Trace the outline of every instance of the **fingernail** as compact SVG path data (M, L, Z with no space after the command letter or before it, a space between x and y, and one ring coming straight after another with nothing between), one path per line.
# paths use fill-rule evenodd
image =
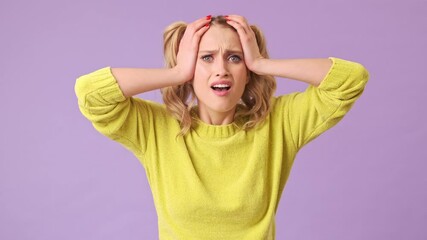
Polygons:
M225 14L224 18L228 18L230 16L226 15Z
M212 16L211 15L207 15L209 16L206 16L206 20L210 20Z
M209 27L209 24L205 24L205 27Z

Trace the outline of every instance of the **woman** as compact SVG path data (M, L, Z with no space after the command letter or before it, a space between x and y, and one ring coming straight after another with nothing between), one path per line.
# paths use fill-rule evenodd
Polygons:
M296 154L303 146L339 122L361 95L368 80L368 72L361 64L332 57L324 59L292 59L274 60L268 58L264 39L258 27L249 25L244 17L236 15L212 17L208 16L197 20L190 24L179 22L169 25L164 34L164 49L167 69L116 68L106 67L78 78L75 88L81 112L90 120L98 131L123 145L135 154L145 169L158 213L159 239L275 239L275 213ZM277 97L273 96L276 86L273 76L298 80L311 84L304 92L297 92ZM132 97L137 94L161 88L165 105Z

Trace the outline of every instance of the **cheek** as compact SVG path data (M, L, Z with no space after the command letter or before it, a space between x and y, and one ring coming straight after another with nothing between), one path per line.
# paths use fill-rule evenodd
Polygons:
M204 91L204 87L209 80L209 76L210 76L208 68L205 65L201 64L196 64L194 76L192 84L193 84L194 91L197 93L199 93Z
M247 82L248 74L246 67L246 66L242 65L237 67L236 67L233 72L233 76L235 77L235 80L239 80L239 84L241 82L245 83Z
M210 70L208 65L200 63L197 63L195 67L195 79L196 77L200 77L202 78L210 75Z

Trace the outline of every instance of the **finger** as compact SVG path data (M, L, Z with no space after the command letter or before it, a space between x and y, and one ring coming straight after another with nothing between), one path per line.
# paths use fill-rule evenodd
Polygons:
M198 19L191 23L187 25L187 29L189 29L189 32L193 33L193 34L207 25L211 22L211 15L208 15L208 16L201 18Z
M243 26L239 23L232 20L228 20L227 23L237 30L238 33L241 38L246 37L248 37L248 35L246 31Z
M208 30L210 26L209 24L205 24L204 26L200 28L197 32L195 32L193 39L193 43L195 44L199 44L200 40L204 33Z
M200 37L207 29L206 29L209 24L211 20L211 16L209 14L208 16L201 18L198 19L187 25L186 29L180 43L181 48L185 46L189 47L194 45L194 44L198 43L198 40ZM199 36L194 36L197 34ZM201 30L201 33L198 32Z
M197 20L194 23L196 27L193 37L193 43L198 44L202 35L209 29L211 20L211 15L209 15L205 17Z
M226 21L228 22L235 22L241 25L241 26L246 33L250 33L251 31L251 29L246 19L246 18L243 17L239 15L229 15L225 18L230 21Z
M194 35L197 37L200 37L209 29L210 25L211 24L207 23L206 24L202 26L202 27L198 29Z

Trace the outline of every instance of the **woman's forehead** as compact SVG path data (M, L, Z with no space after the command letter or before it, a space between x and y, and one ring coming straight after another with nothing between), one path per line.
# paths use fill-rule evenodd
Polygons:
M212 25L209 30L205 32L200 41L199 50L215 50L219 48L222 48L236 50L242 50L239 37L237 33L231 29L224 27L220 27Z

